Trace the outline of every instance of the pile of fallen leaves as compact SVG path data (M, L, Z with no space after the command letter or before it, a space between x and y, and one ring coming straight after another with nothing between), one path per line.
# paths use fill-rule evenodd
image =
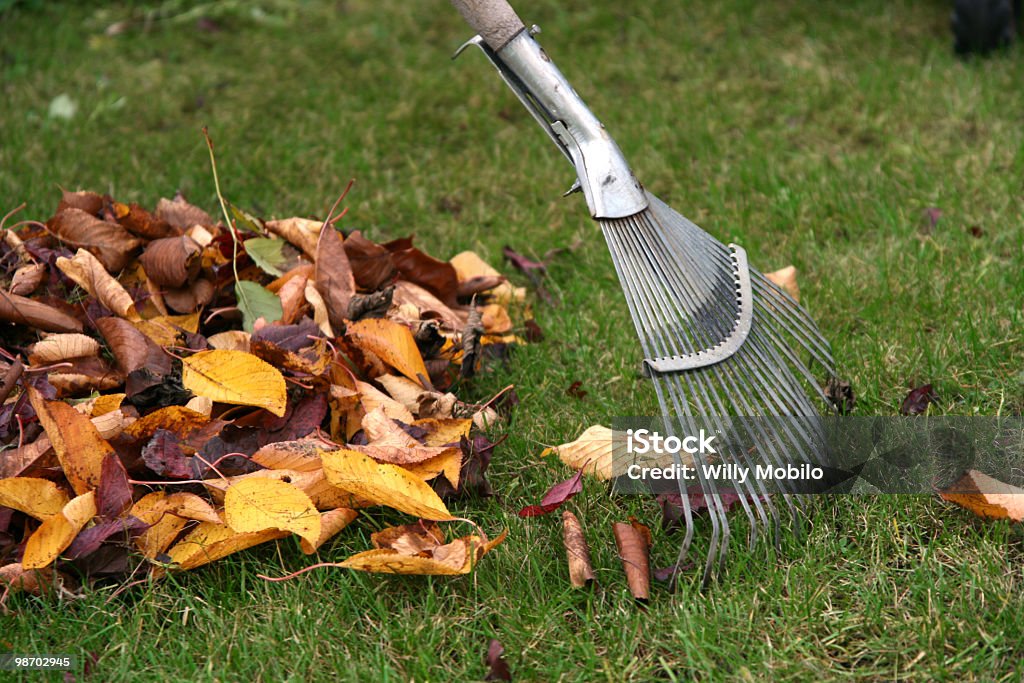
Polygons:
M78 582L102 579L127 585L168 571L192 569L253 545L294 534L309 554L356 519L360 508L382 505L425 520L376 533L373 548L341 563L354 569L397 573L464 574L495 544L481 532L452 540L433 522L454 520L443 501L465 495L491 495L485 475L494 445L483 430L499 421L510 391L482 405L465 404L450 390L516 341L507 307L523 295L471 251L441 262L415 247L410 237L378 245L356 230L346 235L332 222L296 218L262 221L226 204L222 222L178 196L160 201L153 212L91 192L65 192L51 219L0 225L0 541L0 577L7 590L73 589Z

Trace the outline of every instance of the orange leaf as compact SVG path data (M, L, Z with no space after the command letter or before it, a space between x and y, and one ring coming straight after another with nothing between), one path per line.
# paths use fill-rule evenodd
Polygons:
M1008 519L1019 522L1024 522L1024 489L1001 482L976 470L969 470L955 483L939 495L944 499L956 503L966 508L981 517L997 519Z
M99 484L103 459L108 454L114 453L114 449L103 439L89 417L80 413L69 405L60 401L46 401L34 387L28 387L28 393L30 401L58 457L65 475L76 494L83 494L96 488Z
M280 417L285 414L287 399L285 381L280 372L271 365L251 354L239 351L223 350L213 350L197 353L183 360L182 384L195 394L223 403L261 407Z
M425 378L429 376L419 350L408 327L385 319L364 319L348 325L347 334L356 345L375 354L382 360L413 381L420 382L420 375Z

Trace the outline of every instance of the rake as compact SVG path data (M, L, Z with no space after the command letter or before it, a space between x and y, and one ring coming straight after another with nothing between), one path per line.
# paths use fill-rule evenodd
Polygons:
M506 0L451 0L477 35L461 47L455 56L471 45L480 48L521 102L576 169L577 180L568 193L581 191L605 238L645 356L644 373L653 379L666 433L695 433L703 424L735 437L728 448L717 450L715 462L753 468L758 464L781 465L791 462L821 463L825 449L815 399L827 400L810 369L815 362L830 375L834 373L829 346L804 308L748 264L745 251L737 244L723 244L641 187L615 142L533 37L540 29L527 29ZM801 496L786 484L754 477L724 483L704 471L711 459L703 453L695 453L695 473L708 508L712 530L703 576L704 587L723 568L731 534L723 494L736 495L750 522L747 542L753 549L762 528L779 546L783 505L795 520ZM695 532L688 488L679 481L686 530L675 572L683 566ZM759 419L737 420L740 415Z

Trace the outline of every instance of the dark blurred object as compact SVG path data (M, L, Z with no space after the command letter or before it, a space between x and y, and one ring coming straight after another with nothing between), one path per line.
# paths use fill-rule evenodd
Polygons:
M978 54L985 55L994 50L1007 47L1013 43L1017 30L1017 23L1021 16L1021 0L954 0L951 23L954 36L954 51L960 55Z

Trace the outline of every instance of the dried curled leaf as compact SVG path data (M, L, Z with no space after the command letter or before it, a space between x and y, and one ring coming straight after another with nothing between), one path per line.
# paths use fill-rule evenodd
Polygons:
M646 527L636 522L625 523L617 522L613 524L613 530L620 557L627 577L627 582L633 596L637 601L645 602L649 599L650 581L649 555L650 533Z
M139 319L133 299L119 282L111 276L104 264L90 252L80 248L72 258L58 257L55 263L67 276L92 295L105 307L122 318Z
M285 414L287 399L285 381L280 372L271 365L251 354L239 351L225 350L202 351L183 360L182 384L197 396L203 396L215 402L261 407L280 417Z
M108 272L119 272L129 261L131 254L143 242L117 224L101 220L79 209L69 208L59 213L48 222L47 226L60 240L72 246L88 250L94 254Z
M147 275L156 283L165 287L180 288L197 277L200 269L200 245L188 235L154 240L148 244L139 259Z
M503 542L507 535L507 529L498 538L488 541L476 535L465 536L443 545L399 545L357 553L342 562L341 566L355 570L382 573L412 575L459 575L469 573L484 555ZM397 536L396 541L405 541L405 536Z
M74 358L96 357L99 353L101 347L96 340L84 334L72 333L64 333L51 335L33 345L30 350L28 358L31 365L38 366L55 363Z
M326 477L332 485L378 504L427 519L442 521L454 519L441 499L423 480L399 466L388 464L379 464L364 454L346 449L341 449L334 451L321 451L320 455Z
M271 478L245 478L229 486L225 494L224 507L225 520L232 529L241 532L258 532L270 529L278 529L293 532L311 544L316 543L321 536L321 525L320 514L308 496L290 483Z
M97 511L94 492L90 491L69 501L60 512L45 520L28 539L22 561L22 566L26 569L47 567L67 548L85 525L96 515Z
M571 584L576 588L584 587L596 579L592 567L589 548L579 520L571 511L563 511L563 539L566 552Z
M52 306L12 293L0 291L0 321L24 325L46 332L81 332L83 327L80 321Z

